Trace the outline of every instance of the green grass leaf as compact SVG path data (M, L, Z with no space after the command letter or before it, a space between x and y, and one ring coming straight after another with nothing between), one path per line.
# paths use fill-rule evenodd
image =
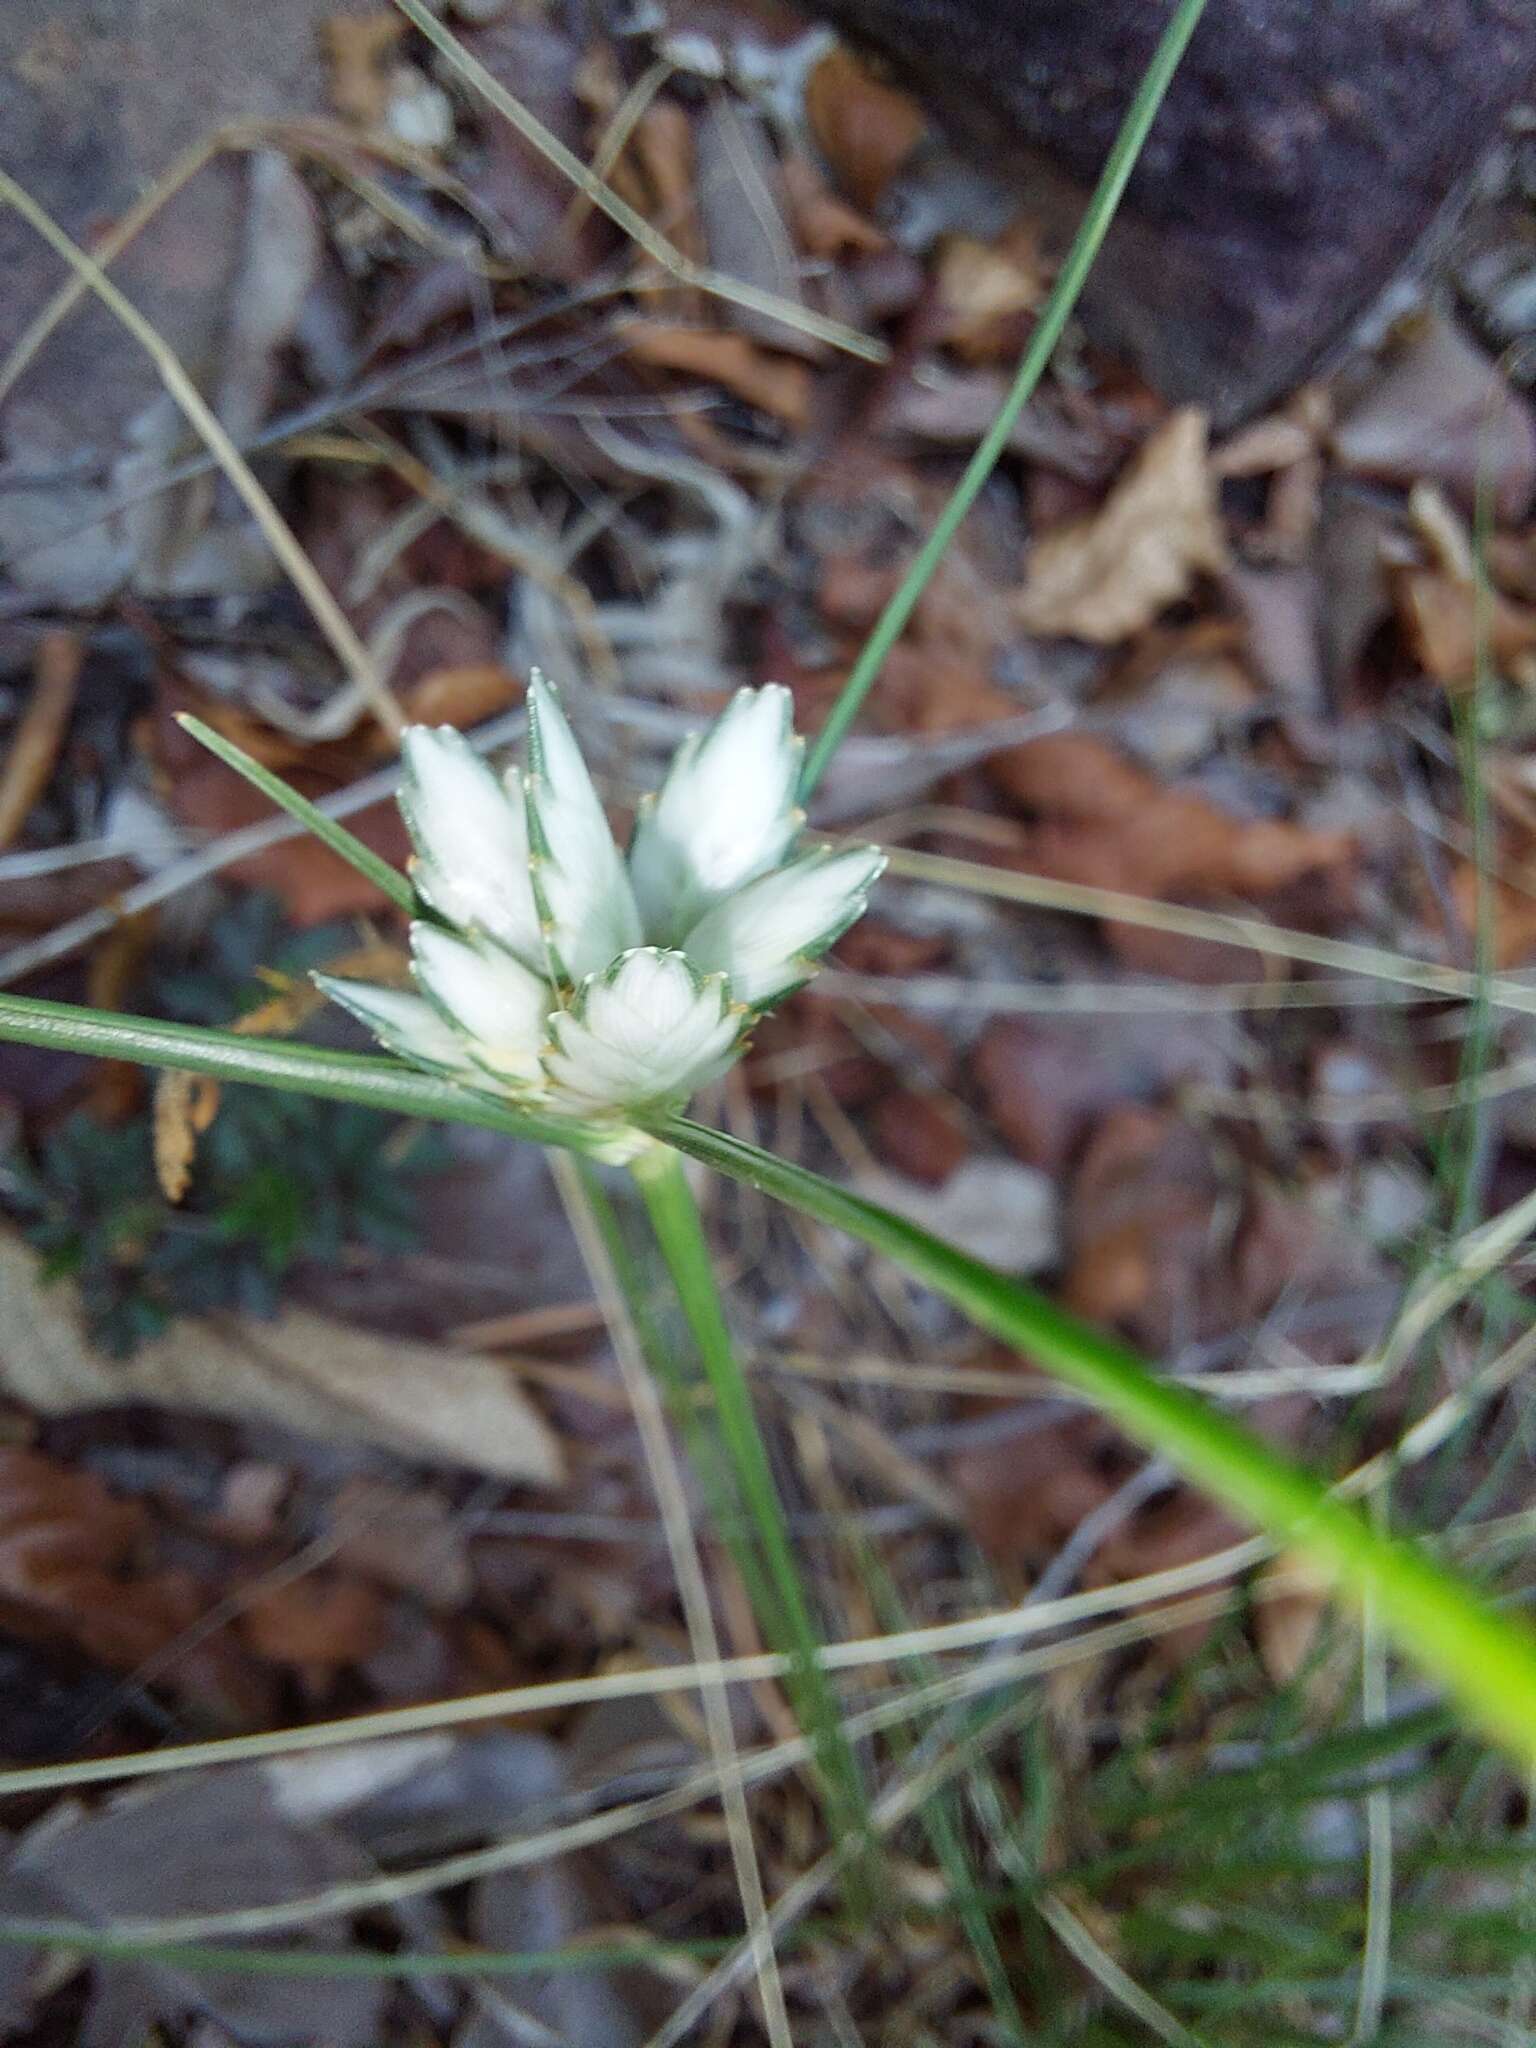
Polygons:
M1017 419L1035 391L1083 289L1160 106L1205 7L1206 0L1181 0L1160 40L1115 141L1078 230L1023 355L1004 405L974 452L936 524L874 626L807 757L799 786L802 803L812 794L850 727L954 536L1005 451Z
M411 915L416 911L416 898L409 880L348 830L233 743L191 714L181 714L177 721L186 732L308 830L314 836L381 890L388 899Z

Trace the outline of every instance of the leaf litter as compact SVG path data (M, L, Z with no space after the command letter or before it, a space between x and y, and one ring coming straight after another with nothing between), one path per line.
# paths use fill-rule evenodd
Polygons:
M715 1112L1042 1284L1321 1467L1389 1441L1476 1368L1524 1294L1451 1319L1406 1380L1364 1384L1402 1283L1466 1213L1493 1214L1536 1177L1536 1129L1519 1088L1472 1102L1463 1062L1516 1072L1533 1051L1520 1018L1491 1024L1244 949L1224 913L1460 967L1535 962L1536 445L1526 391L1460 312L1428 298L1334 371L1219 438L1072 335L896 646L811 821L1016 876L1130 893L1195 916L1167 930L891 880L827 981L769 1022ZM129 239L122 274L244 449L409 718L468 729L516 709L533 666L556 669L621 820L674 743L744 682L785 681L814 729L996 409L1055 271L1046 222L961 209L921 109L840 44L735 0L609 31L577 9L458 3L447 17L468 52L680 254L685 274L649 262L394 9L353 14L293 0L233 102L218 38L208 115L268 118ZM236 1090L90 1086L79 1061L0 1051L0 1746L34 1762L600 1673L622 1683L688 1655L631 1421L541 1167L469 1136L408 1177L412 1131L271 1118L264 1147ZM1201 1612L1137 1615L1135 1581L1221 1557L1242 1533L1018 1359L984 1346L897 1274L730 1195L709 1210L792 1521L831 1636L1124 1587L1128 1631L1067 1644L990 1780L1042 1885L1066 1889L1104 1948L1184 2018L1274 1961L1196 1877L1169 1811L1224 1791L1267 1737L1327 1750L1355 1714L1357 1648L1326 1595L1279 1558ZM664 1788L704 1760L696 1720L637 1701L411 1753L372 1748L13 1811L6 1911L92 1924L318 1898L288 1941L345 1953L358 1975L298 1980L43 1945L7 1951L7 2019L89 2039L643 2040L740 1923L716 1816L707 1805L445 1891L326 1910L325 1893ZM388 755L237 503L88 304L71 313L0 402L0 933L10 946L113 894L167 849L237 834L265 811L173 724L190 709L314 797L347 792ZM110 979L125 1007L314 1038L310 966L399 954L393 911L322 848L300 839L247 856L25 988L70 999ZM812 1924L781 1951L792 2008L808 2027L834 1994L849 2038L988 2039L986 1971L956 1933L955 1870L901 1833L883 1925ZM1394 1512L1435 1532L1529 1508L1519 1380L1394 1493ZM82 168L65 225L117 219L187 142L193 41L130 109L130 193ZM1105 1991L1010 1905L992 1921L1034 2022L1112 2028ZM444 1959L610 1938L626 1965L392 1983L367 1971L409 1949ZM802 1778L753 1791L771 1894L792 1886L826 1845ZM1230 1795L1249 1822L1207 1850L1305 1860L1324 1809ZM1404 1867L1430 1853L1454 1800L1432 1783L1394 1796ZM1285 2023L1328 2037L1352 2022L1347 1993L1299 1992ZM1457 1812L1490 1854L1509 1848L1509 1808L1474 1786ZM1426 1971L1494 1968L1419 1931L1408 1913L1396 1938ZM28 256L0 340L13 343L56 285ZM724 1558L715 1587L729 1652L760 1647ZM785 1732L771 1687L736 1699L744 1747ZM385 801L350 821L389 860L406 854ZM1310 1927L1339 1871L1274 1895ZM961 1844L981 1888L1006 1882L985 1828ZM832 1411L795 1395L808 1361L834 1380ZM746 2005L720 2008L718 2039L762 2038ZM828 323L879 344L865 362L826 339Z

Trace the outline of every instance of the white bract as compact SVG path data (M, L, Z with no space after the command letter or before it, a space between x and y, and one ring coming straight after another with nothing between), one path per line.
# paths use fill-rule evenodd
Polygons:
M801 749L785 688L741 689L711 728L682 743L659 793L643 803L627 862L620 852L554 691L537 675L529 688L528 770L498 779L453 728L412 727L403 736L400 806L417 854L410 867L421 913L410 928L414 993L318 975L319 984L404 1060L517 1102L590 1120L675 1107L732 1063L757 1015L811 976L818 956L862 913L885 856L871 847L791 853L804 819L795 802Z

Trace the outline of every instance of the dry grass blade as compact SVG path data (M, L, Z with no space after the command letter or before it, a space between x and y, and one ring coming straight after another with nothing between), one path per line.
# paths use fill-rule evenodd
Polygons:
M145 350L165 386L247 508L342 665L367 700L377 720L392 739L404 726L400 710L355 630L327 588L292 531L172 350L153 326L106 275L102 269L9 174L0 169L0 200L14 208Z
M1536 988L1506 977L1484 978L1470 971L1416 959L1381 948L1291 930L1250 915L1203 910L1083 884L1064 882L944 856L891 848L889 873L1020 903L1246 947L1269 957L1317 966L1345 975L1369 977L1443 998L1490 1003L1524 1013L1536 1013Z
M208 162L226 147L237 146L231 134L221 132L196 144L183 153L148 191L114 223L97 245L94 260L103 270L137 237L152 218ZM93 289L87 274L77 269L23 331L0 368L0 403L5 399L49 337Z
M40 640L34 664L34 683L23 714L0 768L0 848L13 841L53 773L73 709L83 660L83 647L76 635L60 630L46 632Z
M602 1701L697 1691L704 1675L696 1665L678 1665L560 1680L381 1711L269 1733L240 1736L105 1759L29 1767L0 1774L0 1796L304 1753L437 1729L534 1714ZM1175 1600L1264 1560L1270 1546L1253 1538L1222 1551L1115 1586L1093 1588L1055 1600L879 1636L825 1645L818 1658L825 1670L840 1671L988 1645L1006 1637L1026 1638L1106 1614ZM722 1660L713 1675L730 1684L755 1684L788 1676L794 1667L789 1656L767 1652Z
M513 1868L524 1868L609 1840L688 1810L717 1794L717 1769L709 1765L690 1770L672 1789L527 1835L508 1838L413 1869L329 1887L323 1891L254 1906L153 1920L119 1921L111 1931L122 1938L157 1944L266 1935L332 1915L369 1911ZM848 1716L844 1726L848 1739L862 1742L936 1709L995 1692L1226 1612L1235 1596L1225 1592L1182 1602L1133 1619L1108 1623L1073 1640L1032 1649L908 1689ZM897 1826L950 1774L967 1766L969 1749L940 1757L933 1771L901 1782L887 1793L877 1821L883 1831ZM831 1883L856 1844L848 1843L816 1865L775 1903L768 1916L768 1932L775 1937ZM740 1756L743 1784L764 1785L804 1765L811 1758L811 1739L799 1735ZM67 1943L78 1928L66 1921L21 1921L5 1919L6 1936ZM752 1966L750 1938L722 1964L722 1981L709 1990L705 2005ZM1276 1578L1274 1598L1292 1589L1295 1581ZM992 1726L1001 1733L1006 1715Z

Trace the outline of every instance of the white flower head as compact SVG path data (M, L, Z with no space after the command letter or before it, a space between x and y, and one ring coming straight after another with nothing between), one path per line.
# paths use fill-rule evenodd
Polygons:
M778 686L739 691L709 730L684 740L657 796L645 800L627 861L621 854L555 691L539 676L530 683L528 767L499 782L456 730L411 728L403 739L400 805L417 852L411 871L421 913L410 929L416 994L319 977L320 984L401 1058L507 1099L584 1119L611 1119L674 1107L730 1065L760 1011L809 978L821 953L862 913L885 856L871 847L792 853L804 819L794 800L801 760L789 693Z

